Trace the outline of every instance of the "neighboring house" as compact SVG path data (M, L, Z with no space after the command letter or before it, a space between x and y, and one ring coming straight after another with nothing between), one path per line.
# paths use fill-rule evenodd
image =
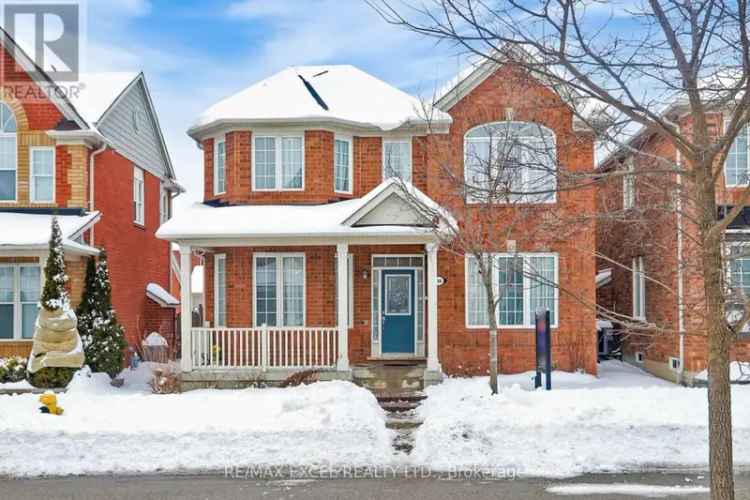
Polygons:
M99 247L107 250L112 284L112 301L130 344L138 343L143 334L157 329L168 338L174 331L174 315L178 302L167 293L170 275L168 243L154 238L157 227L171 216L171 198L180 192L143 74L129 73L81 74L76 92L58 88L3 31L0 109L0 295L0 356L29 354L48 247L52 217L57 214L63 233L70 292L74 308L80 300L87 256L99 254Z
M461 75L444 92L426 120L417 99L350 65L288 68L208 108L187 132L204 152L204 200L164 224L156 235L180 245L182 283L188 283L193 252L205 257L205 328L182 324L182 380L211 384L218 379L249 383L261 372L268 378L283 377L291 370L313 367L356 378L369 366L394 364L414 366L431 380L444 373L484 374L488 368L488 337L477 277L469 259L439 248L432 224L415 208L412 196L433 206L449 207L455 202L439 169L446 156L458 175L464 173L464 142L485 124L511 120L542 124L556 140L558 158L575 171L593 172L593 134L574 120L571 110L550 88L526 77L522 89L507 86L514 68L483 65ZM590 305L595 300L594 226L583 224L577 239L551 245L518 238L516 251L527 259L535 258L562 288L577 290ZM554 363L564 369L581 368L596 374L595 314L568 296L558 296L556 286L539 286L553 312ZM499 339L500 367L506 373L534 369L533 301L526 292L507 303ZM592 189L574 193L561 191L550 203L568 213L593 211L595 202ZM514 242L496 241L488 251L505 253ZM515 213L516 207L497 207L498 222ZM411 196L406 196L393 175L406 180ZM191 290L182 287L183 318Z
M603 171L622 170L623 176L610 176L598 190L598 211L604 215L597 229L597 249L606 259L600 259L597 301L602 307L639 322L661 326L669 330L662 333L640 332L635 328L625 336L624 358L663 378L691 385L696 375L707 368L707 340L700 315L703 306L702 277L696 246L698 228L693 222L696 208L691 202L689 181L675 173L666 172L658 157L685 167L675 147L657 134L641 130L634 135L627 153L625 148L605 158L600 167ZM735 140L718 181L717 204L720 213L738 202L741 192L746 191L750 175L748 127ZM728 283L750 296L750 257L735 259L727 270ZM746 210L727 229L725 237L729 250L750 241L750 211ZM665 117L685 129L690 126L686 107L677 103L665 111ZM741 332L732 352L733 359L750 361L750 336ZM717 135L722 133L724 122L721 112L709 113L710 124ZM683 197L676 197L676 189L687 190Z

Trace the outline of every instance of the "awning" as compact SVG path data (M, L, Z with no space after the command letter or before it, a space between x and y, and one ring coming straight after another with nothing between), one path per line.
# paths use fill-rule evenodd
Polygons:
M146 289L146 293L147 297L163 307L168 308L173 308L180 305L180 301L158 284L152 282L147 284Z

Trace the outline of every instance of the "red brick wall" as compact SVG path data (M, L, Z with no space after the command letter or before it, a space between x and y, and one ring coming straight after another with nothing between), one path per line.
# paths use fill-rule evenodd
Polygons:
M133 175L133 163L113 150L109 149L96 157L95 194L95 208L103 213L101 221L95 226L95 245L104 247L108 254L112 285L112 300L120 321L125 328L127 340L131 344L138 342L144 334L155 328L162 328L164 322L174 317L173 309L165 309L157 314L145 292L147 283L154 282L162 286L165 290L169 290L169 243L154 236L159 226L159 208L160 182L158 178L144 170L145 188L145 226L133 223L132 191Z

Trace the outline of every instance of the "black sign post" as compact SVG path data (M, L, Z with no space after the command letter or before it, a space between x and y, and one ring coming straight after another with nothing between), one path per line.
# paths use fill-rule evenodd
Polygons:
M546 377L546 390L551 390L551 373L552 369L551 354L550 311L545 309L537 311L535 316L536 364L535 389L541 387L541 377L543 371Z

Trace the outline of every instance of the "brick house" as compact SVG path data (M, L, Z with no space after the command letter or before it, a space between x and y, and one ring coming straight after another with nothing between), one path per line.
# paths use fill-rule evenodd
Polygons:
M183 382L213 383L218 379L241 383L259 376L283 376L291 370L314 366L358 378L372 365L403 364L417 367L428 381L447 373L483 374L488 370L488 322L482 318L476 271L470 260L439 247L434 229L413 207L415 199L449 211L454 202L440 163L445 162L463 176L465 140L485 141L480 131L487 126L505 126L511 109L514 124L536 123L555 137L557 159L568 168L582 172L593 172L593 134L574 119L570 107L549 87L528 77L517 77L518 70L510 66L497 67L486 63L463 73L445 88L426 121L421 101L351 66L290 67L208 108L188 131L204 154L204 200L164 224L156 235L180 245L182 283L189 283L191 256L198 253L205 261L205 327L183 326L182 355ZM498 343L501 371L518 372L534 369L533 311L543 294L553 314L554 359L559 368L596 373L595 315L551 285L531 287L526 281L519 283L520 296L505 305L513 312L503 317ZM575 240L541 242L514 235L515 240L491 242L486 249L502 260L512 243L522 259L537 259L560 288L575 289L592 305L595 298L595 227L591 224L580 227ZM594 211L595 201L592 189L574 193L559 191L546 206L572 213ZM495 207L498 223L515 214L516 206ZM182 287L183 310L191 290ZM413 196L404 196L403 186L407 185Z
M690 179L676 173L663 171L657 158L663 158L678 165L684 165L675 147L659 135L641 130L631 139L630 146L637 153L619 151L604 160L600 167L604 171L619 169L634 174L608 178L598 189L597 204L599 213L620 215L597 226L597 249L606 259L599 262L601 284L597 291L597 302L605 308L635 320L665 327L667 332L652 334L627 334L623 358L662 378L689 385L695 384L695 376L707 368L707 339L699 310L703 307L703 285L697 245L698 228L691 215L697 208L690 203L690 196L676 197L677 189L691 192ZM735 141L719 178L716 201L720 211L735 204L748 183L748 131L747 127ZM746 269L750 269L750 258L734 259L728 267L728 283L750 294L750 283ZM746 212L730 223L724 239L729 250L747 240L748 219ZM665 116L686 131L691 127L686 108L677 103L665 111ZM750 336L741 332L732 352L733 360L750 361ZM722 134L724 119L719 111L708 115L716 134Z
M154 237L158 226L170 217L172 196L180 192L143 74L129 73L83 74L66 89L58 86L2 31L2 62L0 108L0 261L0 356L29 354L41 287L52 216L57 215L63 234L70 293L74 307L81 300L86 258L99 253L99 248L105 248L109 257L113 303L130 344L137 344L144 333L156 330L173 337L176 299L169 297L169 244Z

